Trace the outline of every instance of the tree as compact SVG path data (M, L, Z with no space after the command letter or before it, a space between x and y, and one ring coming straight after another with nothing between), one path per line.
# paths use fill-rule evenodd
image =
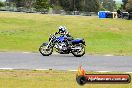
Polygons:
M24 2L24 7L28 8L26 9L31 9L33 6L35 2L35 0L23 0Z
M49 3L52 8L55 6L56 6L60 5L59 0L49 0Z
M99 0L58 0L60 1L60 5L62 6L65 11L91 11L89 12L93 11L91 12L97 12L99 9L100 4L99 6Z
M62 6L65 11L82 11L82 2L81 4L82 0L64 0L66 1L62 0L58 0L60 1L60 5Z
M37 0L6 0L6 2L13 3L17 4L16 5L16 7L22 7L31 8L35 2Z
M23 0L15 0L13 1L16 5L16 7L24 7L25 4L24 4Z
M59 0L60 4L65 11L73 11L74 8L72 7L75 6L71 3L73 3L73 0Z
M50 7L57 12L58 11L62 10L63 9L60 4L60 1L58 0L49 0Z
M123 3L122 7L125 11L125 7L128 1L129 0L122 0Z
M50 5L49 4L48 0L36 0L35 7L38 11L44 12L45 10L49 10Z
M110 11L114 11L114 10L116 7L115 1L113 0L103 0L102 5L104 9Z
M132 0L128 0L128 2L127 2L125 7L126 9L127 10L125 11L132 12Z
M3 7L4 5L4 3L2 2L0 2L0 7Z
M74 0L73 4L74 2L74 10L81 11L83 10L83 6L82 1L84 0Z
M84 0L84 2L85 2L83 6L83 10L89 12L98 12L100 7L99 0Z

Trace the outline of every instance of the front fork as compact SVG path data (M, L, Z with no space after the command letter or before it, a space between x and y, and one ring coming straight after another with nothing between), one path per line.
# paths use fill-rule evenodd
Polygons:
M47 49L48 49L50 45L52 40L50 40L47 45L46 48Z

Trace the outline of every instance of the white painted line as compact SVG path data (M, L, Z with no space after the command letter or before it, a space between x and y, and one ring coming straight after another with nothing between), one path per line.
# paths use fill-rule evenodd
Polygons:
M53 55L58 55L60 53L54 52Z
M0 68L0 70L13 70L13 68Z
M108 72L113 72L111 71L93 71L96 72L100 72L102 73L105 72L103 73Z
M132 73L132 72L124 72L127 73Z
M41 70L39 71L43 70L41 71L46 70L51 70L49 69L34 69L37 70Z
M49 69L51 68L47 69L22 69L10 68L0 68L0 70L35 70L42 71L55 70L53 69ZM114 72L112 71L91 71L94 72L98 72L103 73L110 72ZM79 70L64 70L66 71L77 72ZM132 72L122 72L125 73L132 74Z
M79 70L69 70L67 71L77 72Z
M115 55L107 54L105 55L103 56L113 56Z
M23 53L27 53L28 54L32 52L21 52Z
M99 72L103 73L104 72L104 73L107 72L111 72L113 71L91 71L94 72ZM75 72L79 70L66 70L69 71L74 71Z

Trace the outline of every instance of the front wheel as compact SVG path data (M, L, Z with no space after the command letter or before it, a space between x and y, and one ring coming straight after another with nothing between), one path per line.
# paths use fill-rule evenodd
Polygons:
M80 57L84 55L85 53L85 46L82 44L75 44L74 47L73 51L72 49L72 54L77 57Z
M48 47L47 49L47 44L42 44L39 49L39 52L44 56L48 56L52 54L53 50L53 48L52 47Z

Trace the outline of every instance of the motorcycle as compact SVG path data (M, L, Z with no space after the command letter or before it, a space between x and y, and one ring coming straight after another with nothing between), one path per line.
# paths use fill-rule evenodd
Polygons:
M85 53L85 48L86 44L85 46L85 40L83 39L69 39L68 37L62 36L56 36L56 33L52 34L50 34L49 41L50 42L44 43L40 46L39 51L43 56L47 56L51 55L54 49L56 49L54 50L60 54L67 54L71 53L76 57L80 57L84 55Z

